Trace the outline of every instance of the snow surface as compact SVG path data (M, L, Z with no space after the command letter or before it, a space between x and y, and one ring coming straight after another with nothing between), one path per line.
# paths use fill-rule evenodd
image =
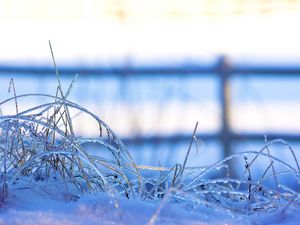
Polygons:
M106 194L88 195L80 196L80 198L73 196L45 196L45 194L37 193L30 190L21 190L11 196L6 204L0 208L0 225L5 224L27 225L32 224L43 225L50 224L54 225L58 224L75 225L86 224L84 225L101 224L128 224L132 225L149 224L187 224L196 225L212 224L216 225L223 224L251 224L255 225L272 224L295 224L299 223L300 217L299 213L288 210L283 213L278 212L261 215L250 216L242 215L233 215L224 211L218 211L204 207L196 210L186 209L179 205L174 203L168 203L164 204L164 201L156 201L150 202L133 199L118 199L119 208L116 208L112 201ZM153 217L157 214L157 218Z

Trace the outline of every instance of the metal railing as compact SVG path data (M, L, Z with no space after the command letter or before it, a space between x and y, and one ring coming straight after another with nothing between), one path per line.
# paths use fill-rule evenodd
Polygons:
M221 56L216 64L208 65L174 65L168 66L130 67L124 67L118 66L106 68L106 67L91 68L85 67L60 67L59 72L65 76L77 74L84 76L117 76L121 77L128 76L182 76L186 75L193 76L200 76L209 74L213 74L219 81L218 95L221 107L221 129L214 133L203 133L197 134L204 140L218 140L222 143L224 155L230 155L232 143L239 140L263 140L265 134L270 139L280 138L292 141L300 141L300 134L290 133L243 133L241 134L233 132L231 128L230 113L230 78L233 76L283 76L296 76L300 77L300 66L269 66L233 65L227 57ZM53 76L54 71L52 67L33 67L11 66L0 65L0 74L12 74L15 76L22 76L27 74L34 75ZM178 133L173 135L165 136L160 135L156 136L142 136L129 138L125 138L124 142L128 144L170 142L189 141L192 136Z

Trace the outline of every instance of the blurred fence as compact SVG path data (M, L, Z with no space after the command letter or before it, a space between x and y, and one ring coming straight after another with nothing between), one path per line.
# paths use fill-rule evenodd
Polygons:
M246 140L256 141L259 140L264 140L264 136L267 135L268 139L280 138L292 141L300 141L300 134L288 132L260 132L237 132L232 129L231 112L231 78L236 76L241 77L253 76L274 77L300 77L300 66L282 66L236 65L232 64L228 58L221 56L217 62L209 65L179 65L157 66L123 66L91 68L85 67L60 67L59 72L64 76L72 76L79 73L82 77L99 77L103 76L116 77L122 79L125 77L138 77L140 76L152 78L162 76L169 78L175 76L179 77L190 76L194 77L205 76L208 74L218 80L218 99L220 107L220 128L215 132L199 132L198 135L202 140L208 140L219 141L223 148L224 155L229 155L232 151L232 146L235 141ZM128 144L145 143L155 143L170 142L174 143L184 141L188 142L191 138L191 134L177 132L176 134L158 134L131 136L124 138L124 142ZM13 77L30 75L42 77L53 76L54 72L53 67L36 67L10 66L0 65L0 72L1 76L6 76Z

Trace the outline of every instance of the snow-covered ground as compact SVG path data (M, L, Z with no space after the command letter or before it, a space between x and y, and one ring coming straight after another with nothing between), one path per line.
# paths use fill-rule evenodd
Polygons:
M300 214L289 210L283 213L278 212L257 216L236 215L223 211L218 211L204 207L199 209L191 210L174 203L164 203L163 201L151 202L146 202L136 199L118 199L119 208L116 208L111 199L104 194L81 196L79 199L75 198L67 200L63 200L56 196L51 197L35 193L31 191L19 191L9 198L9 202L0 208L0 224L8 224L25 225L29 224L46 225L66 224L70 225L109 224L125 224L129 225L154 224L189 224L193 225L216 224L244 224L242 225L251 224L255 225L270 224L287 224L294 225L298 223L300 218Z

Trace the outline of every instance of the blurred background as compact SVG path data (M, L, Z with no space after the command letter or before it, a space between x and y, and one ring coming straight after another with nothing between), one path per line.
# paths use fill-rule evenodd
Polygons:
M299 27L300 15L300 0L141 0L96 0L8 1L0 0L0 79L1 101L13 95L7 91L10 78L14 78L17 94L30 93L42 93L55 94L57 83L52 63L48 40L51 40L57 65L62 78L63 88L67 89L75 74L79 76L69 99L78 103L96 114L106 122L128 146L134 157L140 164L165 165L172 165L183 160L190 141L195 124L199 121L197 136L199 140L199 152L197 156L193 150L190 165L208 165L234 152L245 150L258 150L265 144L265 139L283 138L289 141L299 156L300 128L300 31ZM83 118L77 125L78 135L95 136L93 125ZM278 146L278 154L284 158L283 146ZM13 108L2 108L3 113L12 113ZM28 106L39 102L25 102Z

